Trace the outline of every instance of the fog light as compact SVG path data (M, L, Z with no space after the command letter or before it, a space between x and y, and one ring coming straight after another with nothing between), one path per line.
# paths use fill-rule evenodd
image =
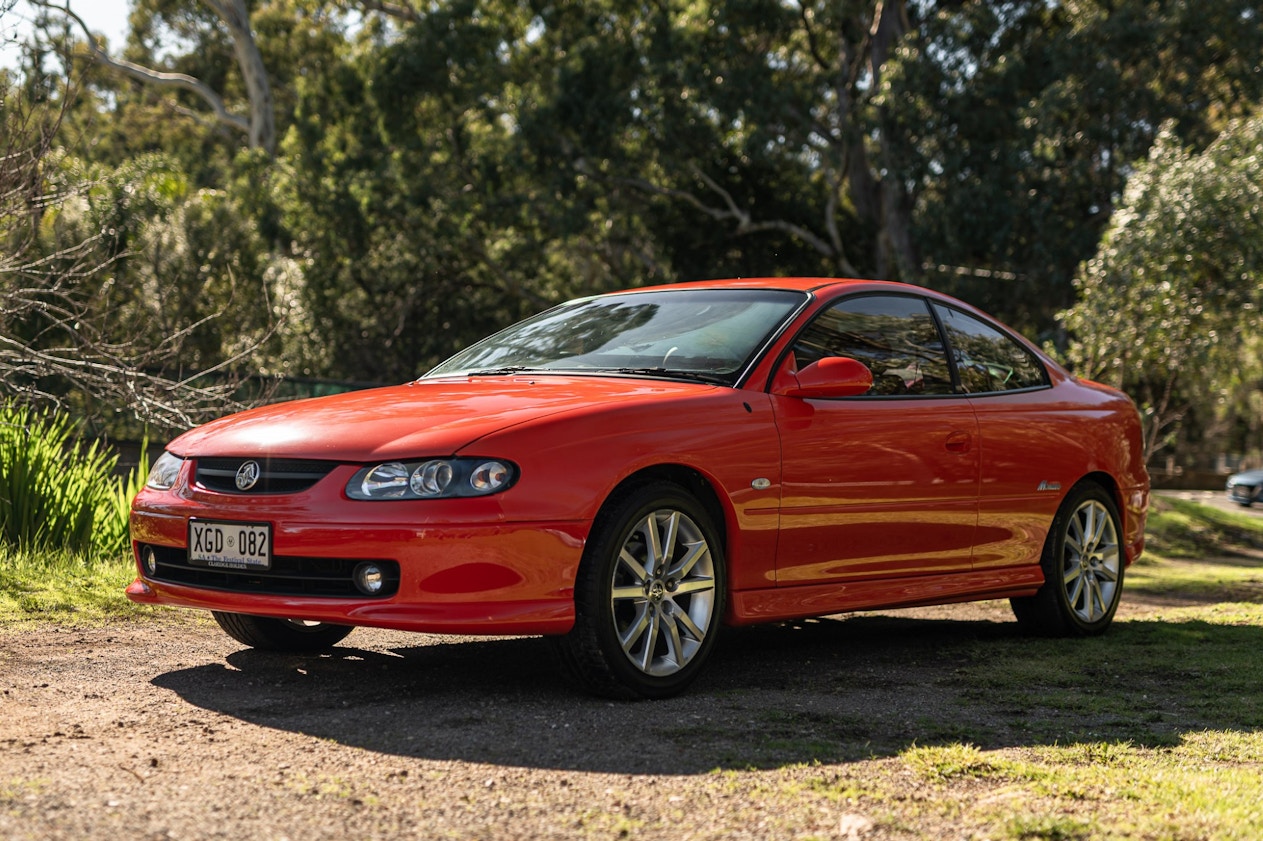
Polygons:
M152 547L146 547L143 553L143 562L145 571L149 576L155 576L158 564L156 553Z
M365 595L377 595L382 591L385 581L383 572L379 566L373 563L361 563L354 569L353 576L354 585Z

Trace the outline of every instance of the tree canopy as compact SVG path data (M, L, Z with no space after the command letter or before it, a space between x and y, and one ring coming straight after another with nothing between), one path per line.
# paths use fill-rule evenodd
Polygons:
M1034 335L1060 343L1082 324L1054 317L1076 302L1075 272L1094 254L1127 184L1165 126L1164 148L1202 148L1263 99L1263 30L1255 0L1194 4L1181 0L798 0L556 2L552 0L134 0L126 44L98 42L55 0L22 0L42 17L19 68L4 78L5 99L22 98L33 112L62 113L41 183L95 185L77 237L112 230L109 270L81 279L110 303L113 328L178 333L190 367L391 382L413 376L492 328L570 297L617 288L719 276L796 274L889 277L952 291Z
M1263 384L1263 364L1260 360L1260 313L1263 308L1263 116L1233 122L1204 150L1183 147L1169 125L1159 137L1147 161L1133 175L1096 256L1086 264L1077 279L1079 302L1060 316L1075 338L1070 354L1079 371L1123 387L1136 397L1148 422L1146 446L1150 455L1170 440L1178 422L1197 407L1203 424L1212 419L1217 408L1233 405ZM1258 429L1257 412L1250 422Z

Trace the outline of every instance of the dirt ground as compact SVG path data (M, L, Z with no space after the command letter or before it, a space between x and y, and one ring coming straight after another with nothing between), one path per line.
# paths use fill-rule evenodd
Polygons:
M908 745L984 731L995 745L1022 744L1019 719L979 722L989 708L968 699L952 674L978 645L1018 634L1005 602L990 602L726 632L707 672L684 697L662 702L614 703L579 695L561 682L546 641L528 638L489 640L358 630L333 652L323 656L265 654L241 648L200 613L168 611L153 619L101 628L0 629L0 839L394 839L711 838L740 839L961 837L932 813L895 826L869 814L864 796L839 797L853 775L857 793L874 774L911 799L921 785L896 757ZM1119 619L1148 608L1126 598Z

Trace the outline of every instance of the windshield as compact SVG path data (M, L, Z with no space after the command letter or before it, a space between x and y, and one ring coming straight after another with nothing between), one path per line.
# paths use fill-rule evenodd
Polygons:
M805 293L785 290L705 288L634 292L571 301L512 326L464 350L425 374L425 378L456 375L493 375L526 370L589 373L624 373L693 379L732 385L773 333L807 301Z

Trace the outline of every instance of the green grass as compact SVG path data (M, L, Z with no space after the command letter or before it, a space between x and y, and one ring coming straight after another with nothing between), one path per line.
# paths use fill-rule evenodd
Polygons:
M134 574L128 530L130 503L146 480L149 466L144 442L139 465L123 478L113 474L118 458L95 442L88 443L79 438L80 428L64 413L0 402L0 623L65 622L101 622L138 613L121 593Z
M35 411L28 407L0 404L0 543L22 549L66 549L79 554L120 549L126 544L125 517L120 517L119 481L111 475L118 457L105 451L96 441L86 443L77 437L79 429L68 415L49 410Z
M1162 749L1141 748L1124 742L1075 744L985 751L968 745L909 749L898 758L903 767L924 783L921 808L953 815L963 838L972 828L986 837L1027 841L1031 839L1256 839L1263 830L1263 774L1259 773L1263 736L1229 731L1199 731L1186 734L1173 746ZM889 803L879 788L874 800Z
M946 823L952 837L1023 841L1122 839L1243 841L1263 837L1263 641L1263 603L1207 601L1122 618L1100 639L1066 641L1001 636L970 643L967 661L935 685L945 718L959 721L968 735L931 744L934 734L919 734L913 745L882 744L869 761L812 763L782 771L770 795L802 809L805 798L817 798L841 811L859 813L902 838L939 838ZM1221 575L1231 583L1239 572L1230 566ZM877 737L886 726L876 720L869 733ZM1216 564L1206 563L1211 577L1220 575ZM1177 577L1170 595L1182 586Z
M65 551L60 552L4 549L0 547L0 627L24 627L45 623L72 624L99 624L110 621L151 616L154 609L138 607L126 599L123 590L135 578L136 568L129 557L99 558L91 559Z
M1192 501L1175 498L1153 496L1151 500L1146 532L1146 554L1164 558L1186 559L1238 554L1244 551L1263 549L1263 520L1249 514L1226 511Z

